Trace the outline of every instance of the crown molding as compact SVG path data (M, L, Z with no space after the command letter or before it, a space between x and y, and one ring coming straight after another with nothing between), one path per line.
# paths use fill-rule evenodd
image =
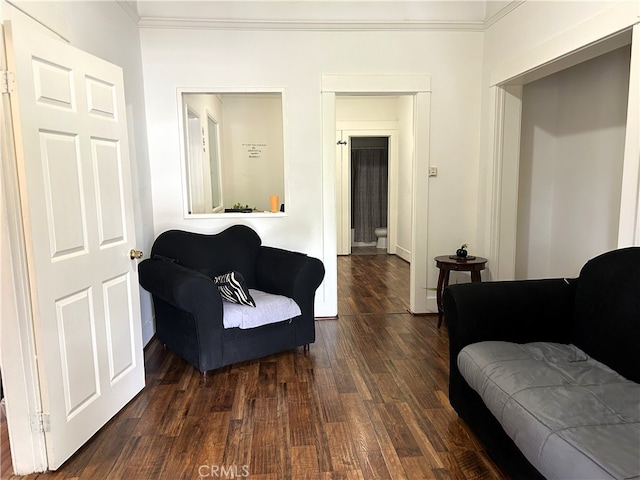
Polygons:
M213 30L248 30L279 31L468 31L479 32L484 31L484 22L395 21L331 21L295 20L291 21L285 20L233 20L176 18L142 17L138 23L140 28L155 28Z
M488 28L499 21L528 0L507 0L502 8L487 18L480 20L430 20L426 19L416 20L407 19L389 20L362 20L357 18L335 19L315 19L311 17L295 19L275 18L271 19L261 18L227 18L211 17L204 15L200 18L190 17L140 15L136 9L134 0L116 0L129 14L141 28L173 29L216 30L258 31L454 31L483 32Z
M116 2L127 14L131 19L135 23L139 25L141 20L136 9L130 0L116 0Z
M484 23L484 29L489 27L495 23L526 2L526 0L513 0L503 8L490 17L486 19L483 23Z

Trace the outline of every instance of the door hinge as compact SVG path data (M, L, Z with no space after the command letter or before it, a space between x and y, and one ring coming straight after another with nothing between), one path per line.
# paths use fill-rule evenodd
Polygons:
M0 79L0 91L2 94L7 93L11 94L15 92L15 74L10 71L2 71Z
M31 431L35 433L50 432L50 415L42 412L37 412L31 416Z

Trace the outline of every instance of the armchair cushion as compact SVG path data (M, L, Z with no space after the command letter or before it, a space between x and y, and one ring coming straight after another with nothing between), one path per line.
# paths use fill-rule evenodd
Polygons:
M255 307L252 307L234 303L227 302L223 302L223 319L225 328L235 328L246 329L253 328L272 323L293 319L301 314L300 308L293 299L280 295L276 295L252 289L249 292L255 301Z

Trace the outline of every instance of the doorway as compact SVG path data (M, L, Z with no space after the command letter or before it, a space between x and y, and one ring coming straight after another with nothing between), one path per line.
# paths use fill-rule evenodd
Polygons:
M352 252L354 247L374 247L379 250L387 251L387 240L389 205L389 168L388 137L352 137L350 147L350 169L351 173L350 218L351 242Z
M336 101L338 96L400 96L406 107L405 111L412 127L405 132L408 136L402 144L408 147L407 156L411 161L406 173L411 189L406 199L408 207L405 211L410 227L407 233L409 248L407 252L410 258L409 312L416 314L428 312L427 279L431 268L435 268L428 260L427 232L429 147L431 84L429 76L415 75L410 76L396 75L322 75L323 173L323 183L325 195L323 205L323 228L325 239L323 253L325 259L337 258L338 219L336 213L337 178L336 173L336 131L339 127L336 112ZM327 262L325 285L337 285L337 265ZM322 290L325 302L334 305L337 314L337 288Z
M371 253L383 253L396 254L397 249L398 213L398 192L399 188L398 169L399 158L398 149L398 130L367 129L358 130L340 130L336 132L337 139L336 158L336 205L337 227L337 255L348 255L353 253L353 247L358 248L361 254L364 248ZM375 229L387 226L386 239L380 243L375 235ZM376 188L362 181L368 177L369 181L379 182ZM372 208L371 201L374 196L378 197L376 211ZM362 189L359 204L353 200L358 196L355 188ZM401 220L410 227L410 219L406 214ZM372 168L381 169L386 162L386 173L377 172ZM359 162L371 162L370 166L358 165ZM361 171L354 176L354 165ZM407 245L409 236L405 235L405 245ZM403 259L410 262L410 258L404 255ZM380 210L385 210L387 214L381 214ZM405 184L404 189L411 188ZM359 215L364 213L364 219ZM366 122L360 126L366 126Z
M529 88L535 82L573 67L584 68L587 62L631 44L631 70L628 75L628 94L626 118L627 124L623 127L624 147L620 141L617 148L622 149L622 185L615 185L622 190L615 196L615 213L608 212L606 217L617 223L617 237L609 244L621 247L638 243L640 231L637 227L639 182L637 153L640 143L638 133L638 82L633 80L638 76L637 59L640 43L640 36L631 34L631 30L626 30L595 42L587 48L582 48L553 59L525 72L514 72L513 76L496 83L490 90L497 114L493 120L494 138L489 158L492 163L488 168L492 173L490 177L491 209L488 244L492 263L492 278L496 280L509 280L517 276L554 275L548 267L543 273L532 272L525 263L525 258L520 253L520 264L516 250L518 239L521 253L528 240L522 237L532 228L527 225L521 226L518 234L518 219L521 214L518 210L531 203L525 196L531 196L530 187L519 183L520 170L529 168L526 164L520 165L521 153L527 149L532 137L522 136L523 106L525 87ZM568 260L572 262L562 264L545 252L544 264L561 265L562 271L574 269L599 252L582 252L574 248L576 238L581 238L582 233L577 231L570 234L571 247L562 251L579 251L579 257L561 254L560 258L563 263ZM594 218L598 218L593 208L582 209ZM576 138L580 131L574 127L570 139ZM610 148L601 161L610 162ZM596 185L602 189L602 184L596 171ZM568 182L575 182L577 175L569 175ZM593 103L590 98L586 103L594 112ZM563 229L568 224L565 213L563 223ZM580 89L570 89L571 96ZM586 144L582 141L577 147L584 148ZM581 124L585 118L580 118L576 121ZM569 220L574 221L575 215L571 214ZM592 192L586 192L590 201ZM600 250L611 247L597 246ZM615 224L610 231L616 232ZM560 142L560 147L564 148L564 142ZM566 195L567 187L561 191ZM541 254L535 260L540 262ZM579 170L585 167L580 163ZM571 191L580 191L573 187ZM619 178L618 174L611 176Z

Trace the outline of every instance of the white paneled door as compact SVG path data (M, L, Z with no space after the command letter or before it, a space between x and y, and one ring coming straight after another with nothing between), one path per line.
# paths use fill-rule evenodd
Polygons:
M129 157L122 72L120 68L59 41L7 23L5 29L9 77L16 79L9 86L28 272L43 410L41 427L44 431L49 469L56 469L95 433L144 387L144 375L137 268L129 253L135 242Z

